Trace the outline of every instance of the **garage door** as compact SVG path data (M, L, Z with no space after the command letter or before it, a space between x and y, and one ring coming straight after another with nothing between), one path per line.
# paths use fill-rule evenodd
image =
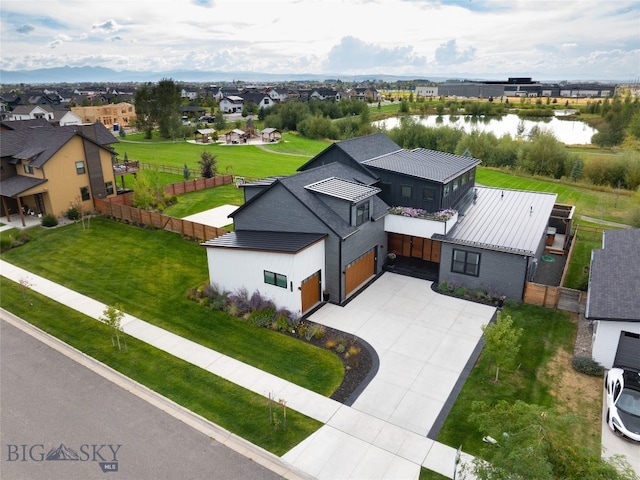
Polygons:
M320 280L320 271L319 271L302 281L301 288L301 295L302 313L304 313L320 301L320 291L321 287Z
M349 264L346 268L346 281L345 279L346 287L346 295L348 295L354 291L363 283L375 274L375 248L374 248Z
M620 337L617 351L614 363L614 367L632 368L640 371L640 334L638 334L622 331Z

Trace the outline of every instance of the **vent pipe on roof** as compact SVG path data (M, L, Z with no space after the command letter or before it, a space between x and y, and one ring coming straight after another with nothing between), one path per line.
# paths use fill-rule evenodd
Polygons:
M475 187L474 192L473 203L475 204L477 200L478 196L478 189L476 188Z
M531 205L530 210L529 214L530 212L530 216L531 216L533 212L533 208Z
M502 191L501 194L501 199L503 199L504 195L504 191Z

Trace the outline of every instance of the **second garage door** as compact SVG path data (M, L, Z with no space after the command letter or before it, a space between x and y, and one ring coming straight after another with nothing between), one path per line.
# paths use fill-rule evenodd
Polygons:
M345 288L347 296L354 291L363 283L375 274L375 248L366 253L349 264L346 268L346 273Z
M614 364L616 367L640 370L640 334L622 331L620 337Z

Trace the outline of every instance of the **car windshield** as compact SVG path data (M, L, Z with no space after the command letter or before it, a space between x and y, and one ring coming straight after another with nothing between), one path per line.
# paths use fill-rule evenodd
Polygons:
M620 410L628 414L640 417L640 391L633 390L625 387L621 393L615 406Z

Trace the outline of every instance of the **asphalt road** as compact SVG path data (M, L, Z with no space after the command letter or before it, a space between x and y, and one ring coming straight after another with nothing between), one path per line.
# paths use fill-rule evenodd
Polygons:
M278 479L278 475L201 433L58 352L4 321L0 321L0 476L3 480L24 479L105 479L109 480L126 479L154 480L167 479Z

